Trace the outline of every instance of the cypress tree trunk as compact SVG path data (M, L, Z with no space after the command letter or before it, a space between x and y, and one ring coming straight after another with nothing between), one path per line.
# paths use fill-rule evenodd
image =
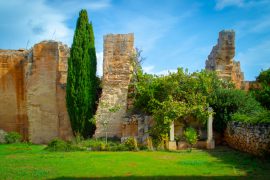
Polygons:
M78 133L86 137L91 137L95 130L95 125L92 119L94 115L95 111L95 103L97 99L97 89L96 66L96 56L93 30L92 23L89 23L88 19L87 10L81 10L78 18L75 32L72 45L70 52L70 57L68 60L68 72L66 94L66 99L67 107L71 123L72 128L75 135Z

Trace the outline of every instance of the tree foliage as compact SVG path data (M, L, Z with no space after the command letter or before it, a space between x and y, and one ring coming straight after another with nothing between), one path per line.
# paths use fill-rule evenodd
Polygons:
M217 89L214 93L209 96L212 97L213 95L215 100L209 103L209 105L213 108L214 112L214 117L213 126L215 131L223 133L223 132L226 127L227 122L233 120L239 120L239 118L233 118L233 115L236 113L249 116L256 116L257 113L263 111L263 109L257 101L251 95L246 92L241 90L231 89L227 89L219 88L221 89Z
M147 74L142 74L135 86L136 90L135 99L135 108L146 114L152 115L155 121L155 126L151 130L150 134L155 138L161 140L164 135L168 134L170 125L172 121L178 121L185 124L188 124L188 119L192 118L204 124L206 122L208 115L207 107L209 106L209 102L213 102L216 101L216 96L208 96L213 93L218 89L223 87L230 88L232 85L219 80L215 73L211 72L201 71L202 72L189 73L180 68L179 68L176 73L171 73L166 76L159 76Z
M72 127L74 134L78 133L83 135L85 137L92 136L93 132L94 134L95 126L91 120L95 112L95 104L97 97L97 93L98 85L96 75L96 56L93 30L92 23L89 23L87 12L86 10L81 10L78 18L75 32L72 45L70 52L70 57L68 60L68 71L66 95L67 107Z
M253 87L251 87L251 92L254 96L262 105L263 106L269 110L270 110L270 67L268 70L262 71L256 79L257 83L259 83L259 88Z
M214 118L213 125L215 130L222 133L224 131L227 122L233 120L256 123L261 122L266 122L268 118L261 118L267 116L267 112L262 107L251 95L244 91L234 89L234 85L230 82L224 81L218 78L215 72L211 72L205 71L190 73L179 68L177 72L164 76L160 76L142 73L139 74L139 80L135 84L135 96L134 100L135 110L153 116L155 123L154 127L151 128L150 133L154 140L157 139L160 141L168 134L171 122L176 121L188 126L190 119L194 119L203 124L205 123L209 114L207 110L209 106L213 108L214 112ZM256 120L249 118L243 119L246 117L256 117L262 117Z

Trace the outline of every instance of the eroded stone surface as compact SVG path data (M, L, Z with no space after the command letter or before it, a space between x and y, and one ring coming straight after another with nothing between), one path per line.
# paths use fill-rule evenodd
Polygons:
M52 138L59 137L65 139L70 139L72 134L65 103L65 89L67 69L67 59L69 55L69 48L61 43L53 41L45 41L35 45L30 51L20 50L0 50L0 129L4 129L6 131L16 131L23 135L24 139L28 139L34 143L48 143Z
M236 149L256 155L263 155L270 154L270 125L266 123L267 124L257 124L257 125L239 122L230 122L227 124L227 128L225 132L225 139L229 146Z
M240 62L236 61L233 59L235 55L235 32L232 30L224 30L220 32L219 31L219 36L217 45L214 46L211 52L206 61L206 67L205 67L207 70L216 71L221 79L228 80L232 81L235 84L236 88L241 89L242 87L242 83L244 80L244 75L242 71L241 73Z
M103 77L102 82L103 86L102 93L99 103L96 115L96 128L95 137L104 137L106 131L109 137L113 137L115 136L120 138L122 135L122 124L126 115L127 103L128 88L131 78L132 70L132 66L131 57L134 52L134 34L120 34L114 35L110 34L105 36L104 37L104 50L103 73ZM104 123L107 123L107 131L105 127ZM115 112L112 112L112 108L116 110Z
M28 138L28 121L27 116L26 97L26 93L25 68L24 68L27 57L29 53L28 51L20 50L0 50L0 128L8 132L11 131L16 131L22 134L23 138L26 139Z

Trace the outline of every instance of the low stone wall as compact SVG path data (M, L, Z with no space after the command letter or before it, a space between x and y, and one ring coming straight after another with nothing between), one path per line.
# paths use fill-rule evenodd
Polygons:
M250 153L256 155L263 155L270 154L270 124L261 124L255 125L239 122L229 122L227 126L227 128L225 132L225 140L231 148L238 149L238 150Z

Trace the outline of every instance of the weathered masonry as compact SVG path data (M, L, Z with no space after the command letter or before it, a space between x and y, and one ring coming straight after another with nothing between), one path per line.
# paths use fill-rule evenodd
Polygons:
M118 34L116 35L110 34L105 36L104 37L104 46L103 75L102 83L103 85L102 94L99 103L96 115L96 128L95 137L104 137L107 133L108 137L122 137L122 127L126 114L127 106L128 88L130 83L132 72L132 62L131 58L134 52L134 34Z
M221 79L228 80L230 80L235 84L236 88L241 89L244 85L244 75L242 71L241 73L240 63L239 61L235 61L234 59L235 53L235 32L232 30L224 30L220 32L219 31L219 36L217 45L214 46L208 58L205 63L205 69L209 70L216 71L218 75Z
M266 123L264 124L255 124L257 125L240 122L230 122L227 124L227 128L225 132L225 139L229 146L236 149L256 155L263 155L270 154L270 125Z
M61 43L53 41L45 41L35 45L31 50L0 50L0 128L8 132L11 131L16 131L23 135L23 138L34 143L46 143L56 137L64 139L69 139L72 137L72 133L66 108L65 97L65 89L67 69L67 59L69 55L69 48Z

